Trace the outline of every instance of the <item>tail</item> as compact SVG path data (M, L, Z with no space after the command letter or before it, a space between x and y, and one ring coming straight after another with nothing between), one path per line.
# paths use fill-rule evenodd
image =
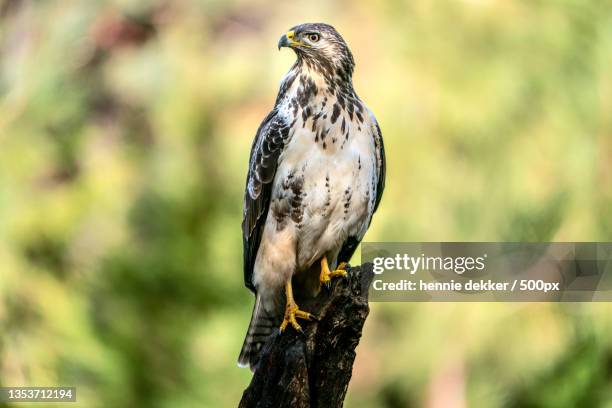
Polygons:
M250 323L238 360L239 367L250 367L253 371L259 359L259 353L263 344L274 330L278 326L273 318L266 312L259 294L256 298Z

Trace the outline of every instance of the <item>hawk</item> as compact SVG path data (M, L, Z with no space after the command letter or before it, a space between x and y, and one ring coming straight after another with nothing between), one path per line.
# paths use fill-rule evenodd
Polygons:
M374 116L355 93L352 82L354 59L346 43L333 26L321 23L308 23L291 28L279 41L278 48L287 47L296 52L297 59L282 81L274 107L259 126L251 150L246 186L242 227L244 251L244 283L256 296L252 317L238 361L240 366L255 367L262 344L279 324L282 333L288 325L301 332L297 319L310 320L317 317L299 308L297 300L317 293L322 283L327 284L333 277L346 276L346 266L368 228L381 199L385 178L385 156L381 131Z

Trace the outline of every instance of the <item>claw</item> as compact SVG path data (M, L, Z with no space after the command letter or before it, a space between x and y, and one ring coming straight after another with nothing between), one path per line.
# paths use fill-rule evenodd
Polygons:
M298 308L297 304L293 303L289 303L286 308L284 318L279 329L281 333L285 330L289 323L296 331L303 332L302 328L297 321L298 318L306 320L316 320L313 315L307 312L303 311Z
M330 272L326 256L321 259L321 264L320 283L325 284L328 289L331 285L331 279L335 277L347 277L348 275L345 269L349 265L345 262L341 262L338 266L335 271L331 271Z
M307 312L300 310L298 306L295 302L293 298L293 294L292 289L291 282L286 283L286 289L287 303L284 318L279 328L279 332L282 333L286 328L290 324L297 331L303 333L302 327L298 324L297 320L298 318L306 320L319 320L311 314Z

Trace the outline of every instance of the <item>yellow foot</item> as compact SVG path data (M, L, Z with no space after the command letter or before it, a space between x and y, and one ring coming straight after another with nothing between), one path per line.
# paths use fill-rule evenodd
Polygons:
M286 328L289 323L290 323L296 331L302 332L302 327L297 323L297 318L308 320L316 320L314 316L307 312L300 310L297 304L293 303L289 304L289 302L286 307L284 318L279 330L280 330L281 334Z
M285 284L286 304L286 308L284 318L279 329L281 333L285 330L288 324L291 324L296 331L302 332L302 328L297 322L297 318L308 320L318 320L316 317L309 313L300 310L298 306L295 302L293 295L291 279Z
M323 257L321 261L320 283L326 285L330 284L332 278L337 277L345 277L348 275L346 271L347 263L343 262L339 264L336 270L330 271L326 257Z

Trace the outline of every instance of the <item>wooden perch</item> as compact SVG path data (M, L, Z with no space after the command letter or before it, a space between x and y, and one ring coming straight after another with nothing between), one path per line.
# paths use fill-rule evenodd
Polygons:
M303 322L303 335L289 327L283 334L273 334L263 347L261 357L250 384L243 394L238 408L280 408L284 407L299 408L331 408L342 407L352 373L352 367L356 355L355 349L359 342L365 320L369 312L368 299L368 289L373 276L371 265L349 268L349 276L345 279L334 279L330 290L323 288L316 298L300 304L301 309L315 314L321 321Z

